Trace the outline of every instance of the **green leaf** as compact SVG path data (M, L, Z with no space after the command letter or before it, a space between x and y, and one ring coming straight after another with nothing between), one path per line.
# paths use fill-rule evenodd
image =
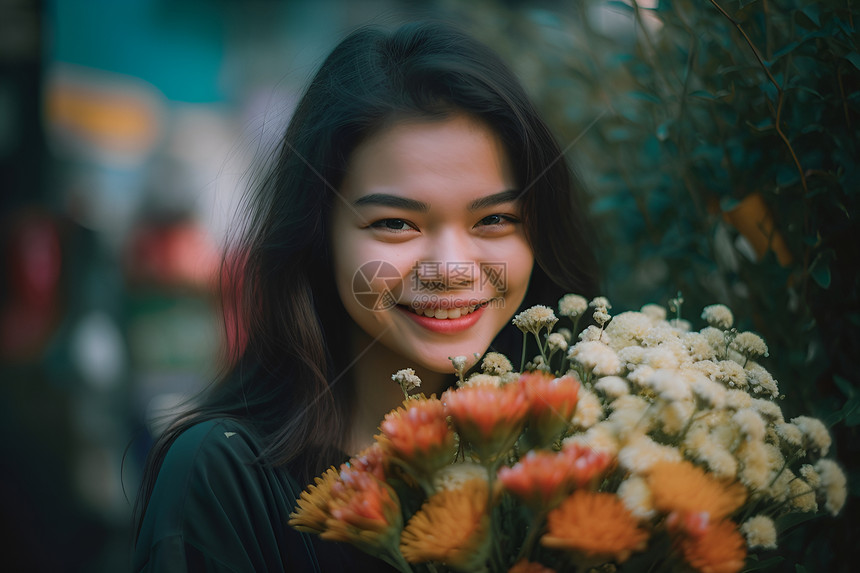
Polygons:
M843 57L851 63L857 68L860 69L860 53L856 52L857 51L853 51L843 56Z
M653 94L646 92L636 90L628 92L629 96L635 99L639 99L659 104L663 103L661 99Z
M831 273L829 263L820 253L813 262L809 270L810 275L816 283L824 289L828 289L831 283Z
M819 99L823 100L826 98L822 94L815 90L803 85L792 86L792 89L798 91L802 92L809 93L815 96Z
M810 29L820 27L820 5L814 3L794 12L796 22L805 28Z
M812 512L806 513L796 512L798 513L789 513L778 517L775 521L776 529L780 535L793 528L801 524L816 518L819 517L819 513Z
M833 376L834 381L837 386L843 393L846 397L851 398L855 393L855 389L851 383L843 377L836 375Z
M816 26L820 26L820 13L821 11L820 4L816 3L810 3L809 5L802 9L803 13L811 20L815 23Z
M695 97L708 100L714 100L718 98L715 95L707 91L703 90L696 90L689 93L689 97Z
M753 131L758 132L763 132L773 130L774 126L773 120L768 117L762 119L755 123L748 120L744 121Z
M845 417L844 424L847 427L854 427L860 425L860 408L855 408Z
M844 424L848 427L852 427L860 425L860 398L855 397L854 399L846 403L846 404L842 411L844 418Z
M775 52L770 60L767 64L771 64L778 60L785 55L791 52L799 46L802 40L796 40L791 42Z

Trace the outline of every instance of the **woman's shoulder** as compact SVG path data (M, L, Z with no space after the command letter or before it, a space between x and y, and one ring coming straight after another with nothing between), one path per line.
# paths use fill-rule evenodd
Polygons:
M226 458L233 458L251 463L259 458L262 448L262 440L245 424L232 418L216 418L199 422L187 428L178 435L170 446L163 461L161 471L167 470L190 471L209 462L222 462Z
M263 456L264 444L262 440L250 426L238 420L227 418L215 418L193 424L181 432L169 447L159 470L153 496L168 496L175 507L188 507L196 502L207 503L216 497L222 505L231 501L246 508L260 507L270 510L271 506L265 504L275 501L284 501L297 496L300 491L296 481L285 468L268 463ZM279 499L267 499L274 496Z
M171 444L160 468L153 491L148 503L136 549L136 570L142 569L145 562L151 567L174 561L191 559L225 563L238 570L271 571L280 570L284 563L308 552L307 540L291 538L286 525L300 489L286 471L265 462L261 457L262 441L248 425L232 419L218 418L197 423L182 431Z

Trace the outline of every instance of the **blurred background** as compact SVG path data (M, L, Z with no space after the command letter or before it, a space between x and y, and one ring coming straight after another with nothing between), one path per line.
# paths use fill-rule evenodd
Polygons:
M503 54L540 106L586 184L613 313L683 296L681 315L699 328L701 307L719 301L734 309L740 328L759 331L771 347L766 365L779 381L787 416L810 414L824 419L835 438L835 455L849 476L850 496L842 515L784 530L771 571L850 571L851 542L858 537L860 389L860 323L858 229L860 90L859 7L850 1L753 0L525 1L265 0L0 0L0 431L0 521L4 532L0 559L6 571L107 572L127 570L131 511L145 453L160 429L157 416L208 384L218 367L222 338L214 288L220 254L248 172L283 129L306 82L328 51L350 30L367 22L389 27L405 19L437 17L455 21Z

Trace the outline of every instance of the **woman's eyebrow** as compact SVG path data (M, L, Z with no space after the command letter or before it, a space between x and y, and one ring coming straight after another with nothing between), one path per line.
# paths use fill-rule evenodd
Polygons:
M474 211L502 204L515 202L519 200L521 194L520 190L510 189L486 196L476 200L469 204L468 210Z
M423 213L429 211L430 205L419 200L383 193L373 193L359 198L352 204L357 207L367 206L371 205L404 209ZM480 198L470 203L467 208L470 212L502 204L516 202L519 198L521 193L517 190L511 189Z
M414 199L383 193L374 193L359 198L352 204L357 207L370 205L397 208L414 211L425 212L429 211L429 204Z

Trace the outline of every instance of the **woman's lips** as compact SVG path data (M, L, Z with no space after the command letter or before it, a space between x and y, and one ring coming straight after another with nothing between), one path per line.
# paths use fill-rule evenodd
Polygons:
M396 305L397 309L419 325L434 332L446 334L460 332L469 328L479 320L485 309L485 305L478 305L476 309L466 314L461 313L460 317L456 318L441 318L430 317L418 314L409 308L402 305Z

